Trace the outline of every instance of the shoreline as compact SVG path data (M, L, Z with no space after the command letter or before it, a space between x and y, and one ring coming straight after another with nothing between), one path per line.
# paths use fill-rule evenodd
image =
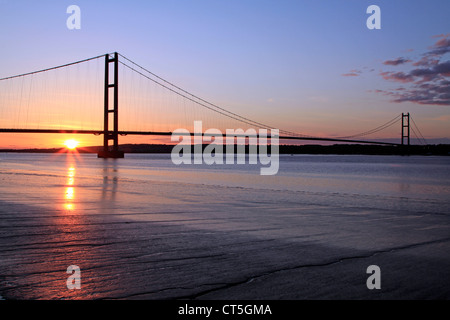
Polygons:
M450 156L450 144L429 145L423 146L419 145L401 146L388 146L352 144L316 145L279 145L279 154L303 154L334 155L422 155L427 156L431 155ZM130 154L137 153L149 154L158 153L162 154L172 153L172 148L176 145L156 144L124 144L119 146L119 151ZM0 149L0 153L64 153L69 151L65 148L33 148L29 149ZM96 154L104 149L102 147L94 146L82 147L77 148L76 152L81 153L92 153ZM249 152L247 144L245 152L247 155ZM203 144L203 149L209 145ZM194 153L194 146L192 146L192 153ZM235 145L235 154L237 153L237 149ZM267 151L270 152L270 144Z

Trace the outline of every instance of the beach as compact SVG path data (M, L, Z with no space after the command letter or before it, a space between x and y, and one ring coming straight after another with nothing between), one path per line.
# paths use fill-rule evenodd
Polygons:
M349 156L282 156L277 177L259 176L259 168L246 166L174 166L168 155L127 155L125 159L113 160L96 159L94 155L42 155L6 154L0 156L0 294L5 299L135 299L276 300L341 299L450 299L450 183L445 170L450 162L447 157ZM81 289L67 289L68 266L79 266ZM380 267L381 289L369 289L367 268L373 265Z

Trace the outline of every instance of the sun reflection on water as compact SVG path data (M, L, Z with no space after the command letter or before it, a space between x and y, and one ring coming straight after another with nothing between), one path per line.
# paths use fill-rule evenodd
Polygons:
M63 205L64 209L71 211L75 209L75 207L73 202L75 199L75 186L74 188L75 180L75 175L76 171L74 166L70 165L68 169L67 176L67 184L66 182L67 187L65 189L65 194L64 196L66 201Z
M74 198L74 189L73 187L69 187L67 188L66 189L66 193L65 198L68 200L73 200Z

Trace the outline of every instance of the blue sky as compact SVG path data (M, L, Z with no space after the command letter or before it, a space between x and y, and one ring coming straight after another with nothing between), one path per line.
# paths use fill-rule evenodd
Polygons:
M350 0L293 1L241 0L98 1L41 1L1 0L0 5L0 40L2 44L2 58L0 62L0 77L36 70L110 52L117 51L137 62L157 74L192 92L232 111L283 128L303 133L330 136L341 136L373 128L404 112L411 112L426 137L433 138L450 138L450 105L420 104L416 102L393 102L393 93L401 84L381 73L414 70L412 64L422 58L439 39L433 36L450 34L450 1ZM81 30L68 30L66 26L66 8L73 3L81 8ZM368 30L366 8L373 3L381 8L381 30ZM410 60L409 64L387 65L382 63L401 57ZM441 62L449 61L447 53L440 56ZM356 76L342 76L353 72Z

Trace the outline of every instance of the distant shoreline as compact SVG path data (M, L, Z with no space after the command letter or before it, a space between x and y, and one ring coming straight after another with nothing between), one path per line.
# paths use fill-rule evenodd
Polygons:
M279 145L279 154L322 154L363 155L437 155L450 156L450 144L445 144L421 146L417 145L405 146L391 146L373 145L351 144L337 144L333 145ZM129 154L136 153L171 153L172 149L175 145L155 144L125 144L119 146L119 150ZM63 153L68 151L64 148L32 148L28 149L0 149L0 153ZM76 152L83 153L98 153L104 147L96 146L78 148ZM246 146L246 153L248 153L248 146ZM203 148L207 145L204 143Z

